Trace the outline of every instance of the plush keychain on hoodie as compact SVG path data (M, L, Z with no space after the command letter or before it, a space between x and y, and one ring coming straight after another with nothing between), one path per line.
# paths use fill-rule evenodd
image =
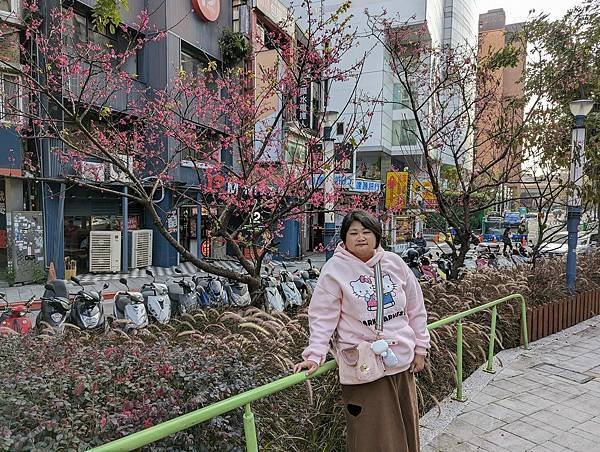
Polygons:
M392 368L397 366L399 362L398 358L393 352L389 346L388 342L383 339L379 339L371 344L371 348L374 353L381 356L383 360L384 364L386 368Z

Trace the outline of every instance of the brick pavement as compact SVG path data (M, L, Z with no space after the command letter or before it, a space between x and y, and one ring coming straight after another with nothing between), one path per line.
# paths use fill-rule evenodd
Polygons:
M460 405L460 412L433 439L425 438L422 452L445 451L535 451L600 451L600 315L568 330L533 343L531 350L519 352L501 367L496 366L497 372L479 389L466 394L469 398L465 403L445 401L454 409ZM433 411L420 420L427 437L428 429L439 416ZM485 378L474 374L472 378ZM442 403L442 417L445 408Z

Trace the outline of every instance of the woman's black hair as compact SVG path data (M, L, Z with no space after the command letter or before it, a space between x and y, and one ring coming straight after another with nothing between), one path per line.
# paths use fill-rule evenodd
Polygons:
M347 234L351 224L355 221L360 222L364 228L368 229L374 233L376 240L376 247L379 247L382 235L382 231L381 226L377 219L368 213L362 210L356 210L347 214L343 219L340 232L340 237L345 244Z

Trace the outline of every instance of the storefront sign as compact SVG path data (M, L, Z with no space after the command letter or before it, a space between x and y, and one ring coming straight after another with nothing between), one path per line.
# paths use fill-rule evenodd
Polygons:
M437 199L433 191L433 187L431 181L427 179L425 180L414 180L412 187L412 198L415 203L421 208L426 209L435 209L437 205Z
M297 118L301 127L306 128L310 128L310 114L311 110L310 106L311 96L311 86L310 82L303 86L299 87L299 93L297 103Z
M386 197L385 204L386 208L393 208L397 207L402 208L406 206L406 202L408 191L408 181L409 177L408 172L388 172L386 178Z
M356 182L354 187L354 191L361 192L381 192L381 181L376 181L360 179L356 179Z
M204 257L210 257L211 253L211 245L210 240L203 240L201 244L201 252Z
M196 14L204 21L213 22L217 20L219 16L220 12L220 0L192 0L192 6Z
M334 184L342 188L350 189L352 186L352 174L334 174ZM312 174L312 180L307 180L307 185L312 186L310 185L320 188L324 187L325 176L321 174Z
M173 233L177 232L178 224L178 219L177 212L175 211L170 214L167 219L167 228L169 233Z

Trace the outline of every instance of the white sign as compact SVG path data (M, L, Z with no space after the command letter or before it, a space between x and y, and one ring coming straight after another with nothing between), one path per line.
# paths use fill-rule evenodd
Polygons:
M181 160L180 162L180 166L183 167L195 168L200 169L208 169L213 167L214 166L206 162L197 162L190 160Z

